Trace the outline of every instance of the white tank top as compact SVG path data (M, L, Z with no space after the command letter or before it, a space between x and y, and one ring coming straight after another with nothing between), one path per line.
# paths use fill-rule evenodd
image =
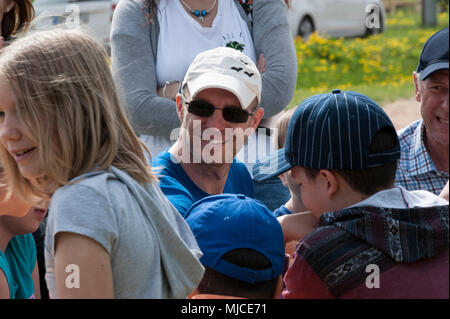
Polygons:
M197 54L203 51L213 49L220 46L226 46L232 44L239 46L243 48L243 52L256 63L255 53L252 38L246 23L242 18L233 0L217 0L218 10L213 22L212 27L202 27L196 20L198 19L187 12L182 5L179 0L160 0L158 6L158 19L160 27L156 64L157 86L162 87L168 80L177 80L182 81L189 66Z

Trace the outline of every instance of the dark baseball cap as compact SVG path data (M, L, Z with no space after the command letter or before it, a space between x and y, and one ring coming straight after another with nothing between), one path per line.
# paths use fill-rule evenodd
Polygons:
M383 109L367 96L356 92L335 90L331 93L315 95L303 101L291 117L288 127L285 144L285 148L281 149L256 163L253 168L253 179L258 182L264 181L285 172L295 166L319 169L350 170L364 169L379 166L397 161L400 157L400 147L398 138L393 124ZM391 131L396 140L395 147L385 152L373 153L369 150L370 145L377 132L381 129L386 127Z
M449 69L449 27L441 30L432 35L426 42L422 50L419 61L417 72L420 73L420 79L424 80L431 74L436 71L444 69Z
M252 283L272 280L282 274L285 264L284 238L281 226L276 218L265 205L258 201L241 194L223 194L206 197L193 204L187 213L185 218L192 231L203 254L199 261L204 265L225 275L248 283ZM270 261L271 267L264 269L254 269L250 267L238 266L224 259L224 255L236 249L250 249L263 255Z

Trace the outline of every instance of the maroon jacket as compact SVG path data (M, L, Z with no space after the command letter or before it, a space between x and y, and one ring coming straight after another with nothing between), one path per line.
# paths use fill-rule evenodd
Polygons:
M301 241L297 248L293 263L285 275L285 288L282 294L283 298L413 298L449 298L449 230L448 205L434 207L403 209L392 209L369 207L356 207L322 215L319 226L315 231Z

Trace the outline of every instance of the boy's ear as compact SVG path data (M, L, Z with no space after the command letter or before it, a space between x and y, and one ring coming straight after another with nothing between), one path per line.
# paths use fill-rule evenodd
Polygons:
M320 170L319 175L321 177L321 181L323 185L326 190L328 198L332 198L338 192L339 188L339 181L335 174L331 171L329 170L324 169Z
M286 176L285 178L285 173L281 173L283 174L278 175L278 177L281 181L283 185L287 187Z

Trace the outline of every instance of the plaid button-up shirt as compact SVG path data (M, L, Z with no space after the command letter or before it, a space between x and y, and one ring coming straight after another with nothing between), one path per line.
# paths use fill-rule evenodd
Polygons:
M407 127L398 132L401 149L401 156L396 174L395 186L400 185L409 190L427 190L437 195L439 195L447 182L449 178L449 174L442 171L438 171L431 158L424 144L423 137L424 124L422 120L418 120Z

